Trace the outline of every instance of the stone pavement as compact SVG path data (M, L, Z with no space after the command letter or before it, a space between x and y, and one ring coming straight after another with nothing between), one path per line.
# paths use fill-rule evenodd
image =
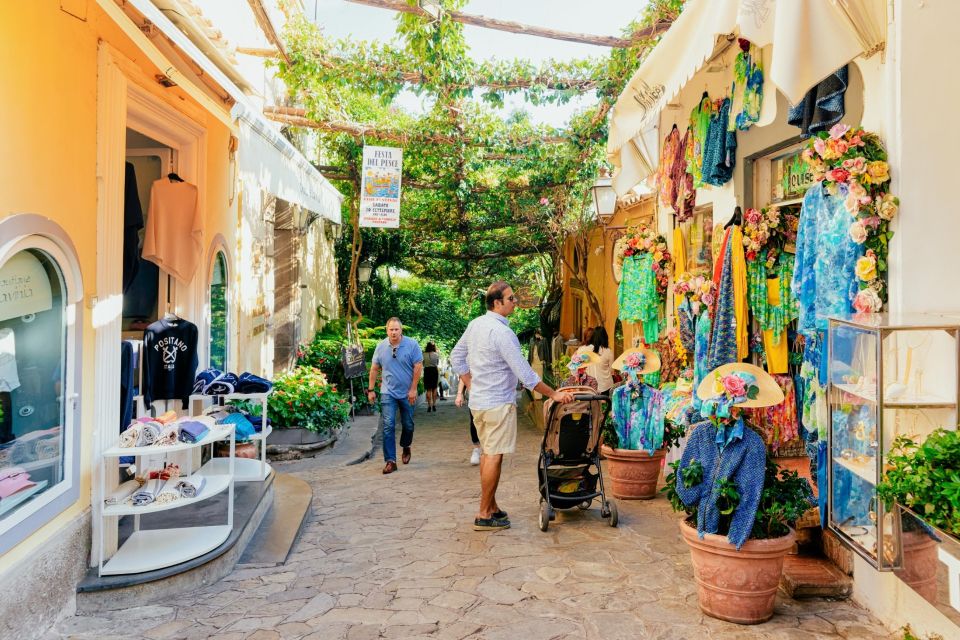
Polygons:
M443 639L533 640L586 638L599 640L673 638L698 640L843 638L876 640L895 637L851 602L779 599L774 619L760 626L742 627L705 617L698 610L688 551L678 535L676 520L663 497L649 502L620 502L620 528L609 528L596 506L585 512L561 512L546 534L537 528L538 498L535 467L539 433L522 417L517 452L506 461L498 502L511 513L512 529L493 533L474 532L471 527L479 492L477 467L469 466L468 416L447 400L436 414L418 411L412 463L385 477L379 451L368 461L354 466L328 465L323 455L311 465L297 464L296 475L310 482L314 488L313 514L286 565L264 569L245 568L204 589L145 607L101 617L66 618L48 638L177 638L354 640L409 637Z

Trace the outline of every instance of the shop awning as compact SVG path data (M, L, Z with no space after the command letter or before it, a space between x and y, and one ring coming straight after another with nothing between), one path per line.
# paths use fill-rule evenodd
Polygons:
M230 115L238 124L240 143L238 151L238 164L241 171L256 177L261 188L275 196L320 215L340 225L342 195L251 103L247 97L194 43L149 0L126 0L139 12L156 26L174 45L220 85L235 102Z
M791 103L798 103L808 90L825 77L860 54L872 54L882 48L886 33L886 0L690 0L681 14L630 80L612 110L608 146L608 159L615 166L614 185L621 194L648 176L650 162L638 162L638 146L632 142L655 121L661 110L705 64L714 55L718 45L739 34L760 46L773 44L773 51L769 78Z

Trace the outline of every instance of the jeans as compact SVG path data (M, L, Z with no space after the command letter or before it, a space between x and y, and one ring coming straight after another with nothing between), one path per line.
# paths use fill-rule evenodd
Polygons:
M400 447L409 447L412 443L414 428L413 414L414 410L406 398L398 399L391 396L381 394L381 411L383 427L383 448L384 460L396 462L397 458L396 451L396 439L395 435L396 423L396 415L399 409L402 428L400 442Z

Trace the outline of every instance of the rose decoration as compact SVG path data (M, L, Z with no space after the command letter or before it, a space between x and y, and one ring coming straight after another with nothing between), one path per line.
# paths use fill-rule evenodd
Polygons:
M863 221L856 221L850 226L849 233L850 236L853 241L858 244L862 244L866 241L868 233Z
M731 396L736 397L741 397L746 395L746 384L742 378L734 375L730 375L722 378L722 382L725 392Z
M857 277L864 282L868 282L876 278L877 274L876 267L877 267L876 258L872 250L868 250L866 255L857 260L855 269Z

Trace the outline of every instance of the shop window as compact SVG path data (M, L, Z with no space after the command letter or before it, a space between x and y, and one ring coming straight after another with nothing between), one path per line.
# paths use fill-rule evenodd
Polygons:
M39 238L32 246L28 237L5 257L0 254L0 541L1 554L75 500L78 490L75 435L76 421L72 369L76 367L74 360L76 337L75 307L68 300L66 279L59 260L49 251L39 248L44 245L63 259L63 255L48 239Z
M210 324L209 365L214 368L222 370L227 370L229 323L228 294L228 278L226 257L222 251L218 251L214 260L211 278L210 291L210 307L211 311Z
M684 230L686 257L687 271L699 271L712 272L713 265L712 244L713 238L712 213L712 204L702 207L698 207L694 212L690 220L680 225Z

